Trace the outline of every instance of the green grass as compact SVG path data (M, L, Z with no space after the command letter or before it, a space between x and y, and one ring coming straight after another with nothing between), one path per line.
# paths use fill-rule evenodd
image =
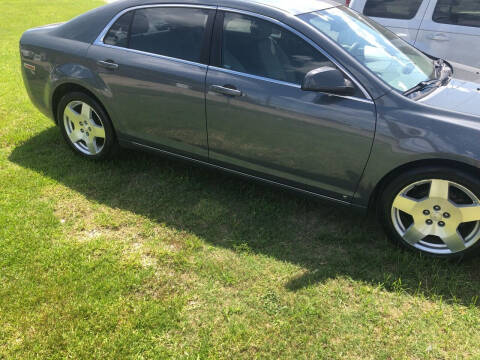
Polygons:
M271 358L312 359L480 358L480 312L478 300L480 281L477 259L460 265L428 259L401 252L390 245L372 220L285 192L213 171L137 152L125 152L112 162L94 164L74 155L64 143L57 128L30 105L21 80L18 50L18 37L27 28L70 18L101 3L93 0L1 0L0 9L0 359L67 358L83 359L158 358L199 359Z

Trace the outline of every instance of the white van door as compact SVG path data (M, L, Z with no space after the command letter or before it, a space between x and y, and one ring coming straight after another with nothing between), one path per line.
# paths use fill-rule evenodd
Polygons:
M355 10L360 12L386 27L397 34L400 37L411 44L414 44L416 37L430 0L353 0L351 6Z
M431 0L418 34L415 46L421 50L433 56L475 67L480 68L480 0Z

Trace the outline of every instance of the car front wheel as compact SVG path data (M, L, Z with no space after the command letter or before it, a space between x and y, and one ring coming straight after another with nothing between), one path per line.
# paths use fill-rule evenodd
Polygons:
M453 258L472 255L479 252L480 244L480 181L467 172L441 167L431 167L410 171L400 176L386 186L381 198L380 217L387 233L391 239L409 249L418 251L432 256Z

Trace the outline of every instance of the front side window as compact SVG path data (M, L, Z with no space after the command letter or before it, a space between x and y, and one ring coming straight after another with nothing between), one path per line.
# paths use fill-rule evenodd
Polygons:
M464 0L460 1L444 0L438 0L433 16L433 21L438 23L474 27L480 27L480 0Z
M363 13L367 16L383 18L400 19L413 19L417 13L421 5L423 0L367 0L364 9Z
M331 62L322 54L299 37L287 30L268 21L249 16L231 13L226 13L224 21L222 56L222 67L227 69L291 83L301 84L306 74L310 71L326 65L332 66Z
M206 32L207 23L209 16L208 10L191 8L172 8L154 7L142 9L133 10L120 17L110 29L104 39L105 44L128 48L154 54L195 62L201 62L202 54Z
M348 8L342 6L299 16L305 21L336 42L367 68L392 87L403 92L412 88L421 82L435 79L436 75L434 62L421 52L378 24Z

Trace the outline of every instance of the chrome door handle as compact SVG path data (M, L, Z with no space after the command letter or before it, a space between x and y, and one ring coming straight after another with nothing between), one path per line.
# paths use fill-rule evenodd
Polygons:
M242 96L242 92L234 87L226 86L213 85L212 87L211 85L211 90L218 93L225 95L239 97L237 96Z
M118 69L119 65L112 60L103 60L97 62L98 65L104 68L113 70Z
M434 33L436 34L432 34L428 37L432 40L439 41L448 41L450 40L448 36L446 34L442 33Z

